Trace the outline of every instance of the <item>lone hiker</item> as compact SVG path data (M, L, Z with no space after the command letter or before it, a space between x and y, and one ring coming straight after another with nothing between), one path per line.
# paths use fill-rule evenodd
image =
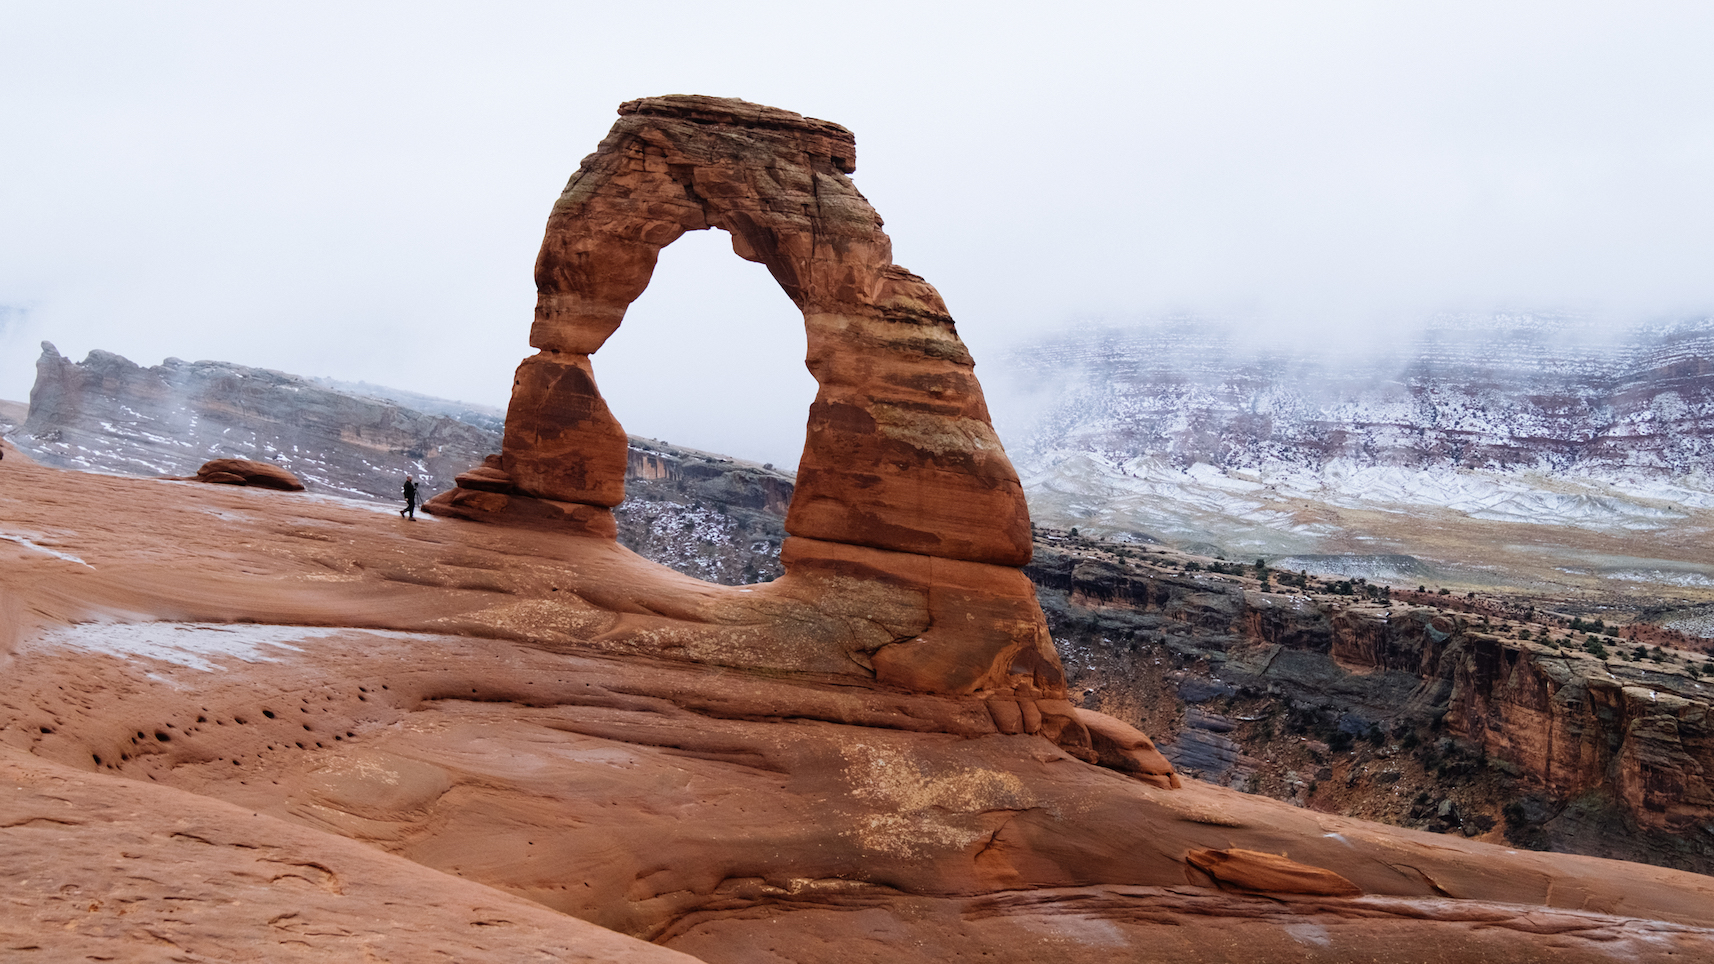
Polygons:
M407 475L402 488L402 492L406 505L404 509L400 510L400 516L414 521L414 511L417 501L417 487L411 476Z

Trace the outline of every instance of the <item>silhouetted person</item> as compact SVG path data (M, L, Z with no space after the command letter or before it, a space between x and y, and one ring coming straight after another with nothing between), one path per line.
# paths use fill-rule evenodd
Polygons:
M406 503L406 507L400 511L400 515L414 521L414 510L417 503L417 486L408 474L403 484L402 493Z

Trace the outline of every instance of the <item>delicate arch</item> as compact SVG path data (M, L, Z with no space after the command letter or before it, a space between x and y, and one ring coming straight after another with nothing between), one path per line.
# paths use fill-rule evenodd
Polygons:
M937 291L895 264L879 217L846 176L854 169L853 138L839 125L737 100L675 96L629 102L596 153L586 158L553 209L536 267L538 303L530 341L539 351L518 366L501 454L457 478L459 488L430 500L427 510L447 516L614 538L611 508L623 500L627 438L598 392L590 356L608 339L649 281L661 249L688 231L721 227L740 256L765 264L806 320L807 366L818 383L781 553L785 576L738 599L716 591L651 599L649 629L634 639L621 627L602 635L603 645L681 646L709 661L858 673L899 689L983 697L1000 732L1039 732L1089 758L1089 736L1066 697L1064 675L1032 586L1020 568L1031 556L1030 526L1020 484L991 426L973 364ZM754 653L754 626L774 618L790 629Z
M786 530L794 536L951 559L1018 566L1031 557L1028 515L1017 476L994 433L972 362L938 293L923 279L893 264L882 220L846 175L854 170L854 138L840 125L737 100L678 96L628 101L612 131L582 164L553 208L536 268L538 303L529 341L540 351L517 370L500 467L518 493L566 503L609 508L622 501L626 437L597 391L591 359L647 286L661 249L690 230L727 230L737 255L764 265L805 316L809 368L818 384Z

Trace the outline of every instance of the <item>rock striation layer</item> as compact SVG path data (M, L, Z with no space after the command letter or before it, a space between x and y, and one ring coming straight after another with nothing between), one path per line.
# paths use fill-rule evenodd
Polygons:
M536 266L538 302L529 342L537 350L517 370L500 456L458 478L459 488L430 502L428 511L457 517L559 527L599 538L614 537L610 509L625 497L626 435L597 389L594 357L648 283L661 249L688 231L718 228L729 233L738 256L764 264L805 318L809 369L818 383L780 555L786 573L769 591L802 599L866 601L829 615L864 639L846 647L853 669L907 690L1026 700L1021 726L1032 732L1044 727L1087 749L1084 729L1066 704L1062 672L1022 566L1031 555L1029 519L1021 487L991 424L972 361L939 294L923 279L894 264L881 219L847 176L855 170L854 136L840 125L738 100L673 95L625 102L610 133L580 167L553 208Z

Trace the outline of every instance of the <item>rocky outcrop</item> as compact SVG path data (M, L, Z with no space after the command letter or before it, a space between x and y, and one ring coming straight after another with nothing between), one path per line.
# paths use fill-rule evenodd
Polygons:
M972 362L937 291L893 262L881 220L847 176L855 170L854 138L839 125L737 100L676 95L627 102L609 135L573 176L551 213L536 269L538 302L529 342L538 351L518 368L500 458L458 479L459 489L429 502L427 511L469 519L512 522L611 539L614 529L609 510L622 501L629 456L625 434L597 390L593 358L648 284L660 250L688 230L726 230L738 256L764 264L806 319L809 369L818 382L780 556L786 573L768 592L805 600L833 600L826 616L875 641L846 651L853 669L902 689L1027 701L1025 727L1063 732L1088 753L1086 734L1064 700L1063 677L1028 581L1018 569L1031 553L1028 516L1019 482L993 430Z
M305 487L296 477L281 467L263 462L239 459L217 459L206 463L197 470L195 480L205 483L243 485L289 491L303 491Z
M1605 658L1475 635L1455 664L1449 722L1452 729L1517 767L1554 798L1567 799L1594 792L1615 797L1642 827L1696 834L1714 825L1714 681L1704 684L1680 668L1647 661L1628 661L1616 653Z

